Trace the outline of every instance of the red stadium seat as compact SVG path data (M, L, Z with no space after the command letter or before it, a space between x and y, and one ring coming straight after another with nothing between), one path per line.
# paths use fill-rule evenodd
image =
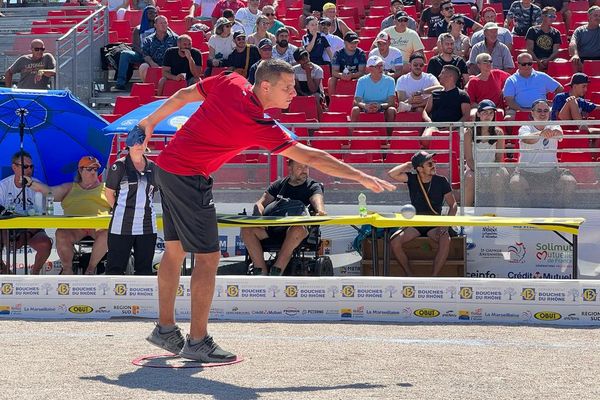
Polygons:
M164 85L163 87L163 91L162 95L165 96L170 96L177 92L177 91L186 87L187 87L187 83L185 80L179 81L170 80L166 80Z
M145 104L154 100L152 99L155 94L156 90L154 83L134 83L131 90L130 95L133 96L139 96L141 104Z
M600 60L588 60L583 63L583 72L588 75L591 76L600 76Z
M149 67L147 71L146 76L144 80L145 83L154 83L158 87L158 83L162 76L162 68L160 67Z
M318 121L318 116L316 98L313 96L295 96L289 106L289 112L292 113L304 112L307 120L311 120Z
M308 122L305 112L298 112L296 113L282 113L280 119L279 117L280 122L284 123L304 123ZM304 127L295 127L291 128L297 136L302 137L309 137L308 129Z
M112 22L110 26L110 30L117 32L118 36L118 40L121 42L132 43L132 29L129 20L118 20Z
M572 63L566 62L550 61L548 64L548 68L547 72L549 76L556 77L561 77L566 76L570 77L573 73L573 68Z
M115 102L115 106L112 114L126 114L131 111L135 110L137 108L141 105L139 96L117 96Z
M115 121L123 115L117 114L100 114L100 116L110 123L114 122Z
M352 109L354 102L354 94L350 95L345 95L338 94L330 96L329 111L334 112L341 112L345 113L349 115Z
M347 81L340 79L338 79L336 85L336 95L349 95L353 97L354 97L356 89L357 81L358 80L351 80Z

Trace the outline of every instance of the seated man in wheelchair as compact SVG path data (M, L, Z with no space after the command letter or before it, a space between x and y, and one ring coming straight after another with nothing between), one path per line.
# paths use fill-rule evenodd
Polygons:
M291 258L294 251L308 235L308 229L304 226L292 226L288 227L258 227L241 229L241 236L253 264L254 272L266 275L278 276L283 274ZM322 185L308 177L309 169L307 165L288 159L289 176L272 183L259 200L255 203L253 215L269 215L270 208L277 208L284 201L292 206L293 200L297 200L310 209L312 214L321 216L325 215ZM268 272L264 257L262 241L268 239L281 239L283 243L273 264ZM273 209L271 215L276 215L277 210ZM291 213L287 215L301 215L301 213ZM290 202L285 201L290 198Z

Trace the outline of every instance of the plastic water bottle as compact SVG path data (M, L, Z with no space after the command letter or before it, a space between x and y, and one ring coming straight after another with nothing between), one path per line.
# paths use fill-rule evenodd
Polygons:
M16 207L15 203L15 199L11 191L8 195L6 208L7 212L11 213L15 213Z
M367 215L367 211L366 196L363 192L358 195L358 201L359 213L360 217L366 217Z
M347 66L346 66L343 71L343 75L349 75L350 73L350 72Z
M46 214L49 215L54 215L54 197L52 193L50 192L49 192L46 197Z

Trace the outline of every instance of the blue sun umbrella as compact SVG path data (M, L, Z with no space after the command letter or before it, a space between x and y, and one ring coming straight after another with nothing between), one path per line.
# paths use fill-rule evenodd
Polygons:
M63 90L29 90L0 88L0 179L12 174L11 156L20 150L21 120L23 124L23 149L32 155L32 160L34 167L34 177L52 186L72 181L75 175L79 159L87 154L97 158L104 168L110 152L111 138L103 135L102 130L107 124L105 120L78 100L71 92Z

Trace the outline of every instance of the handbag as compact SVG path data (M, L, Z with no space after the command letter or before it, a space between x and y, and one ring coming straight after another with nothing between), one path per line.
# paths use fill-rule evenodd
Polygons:
M266 206L263 212L263 216L305 216L309 215L308 207L300 200L287 198L282 195L289 178L285 178L282 183L282 187L275 200Z

